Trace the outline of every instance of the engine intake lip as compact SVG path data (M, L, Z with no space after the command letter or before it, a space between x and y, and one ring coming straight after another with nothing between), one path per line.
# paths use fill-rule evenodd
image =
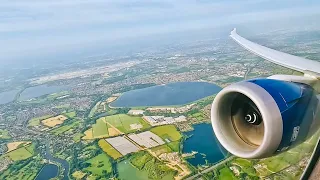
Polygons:
M282 139L283 127L281 114L277 105L272 96L264 89L253 83L244 81L229 86L225 88L217 94L211 108L211 118L213 129L217 138L223 147L231 153L242 158L261 158L270 156L276 151ZM251 146L242 139L236 131L233 125L231 117L231 106L234 99L239 94L246 96L255 104L262 116L264 129L263 138L259 146Z

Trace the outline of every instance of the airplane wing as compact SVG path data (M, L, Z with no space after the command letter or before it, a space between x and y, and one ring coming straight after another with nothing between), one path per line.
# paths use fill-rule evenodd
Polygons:
M244 38L237 34L236 29L234 29L231 33L230 37L243 47L248 50L257 55L265 59L274 63L294 70L310 75L317 77L315 78L320 78L320 62L310 60L292 55L269 48L263 46L255 43Z

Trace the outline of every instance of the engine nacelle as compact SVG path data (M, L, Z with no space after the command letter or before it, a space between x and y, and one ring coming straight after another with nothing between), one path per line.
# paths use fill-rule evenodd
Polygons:
M218 93L212 105L211 112L211 119L214 132L217 138L223 147L231 153L242 158L262 158L271 156L276 153L287 149L304 140L318 129L319 119L316 119L319 101L312 87L305 84L288 82L271 79L256 79L254 80L244 81L228 86Z

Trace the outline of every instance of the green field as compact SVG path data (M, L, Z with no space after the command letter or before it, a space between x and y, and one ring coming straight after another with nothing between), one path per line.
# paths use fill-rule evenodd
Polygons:
M163 145L152 148L153 149L150 149L158 155L162 154L163 153L178 152L179 152L180 148L180 142L178 141L174 141Z
M5 156L10 158L11 160L16 161L22 160L32 157L34 152L33 153L35 145L33 144L30 145L26 147L22 147L12 151L8 153L3 155L2 157L4 157Z
M175 142L171 142L167 144L171 149L171 150L175 152L179 152L180 150L180 141L173 141Z
M227 167L225 167L220 170L219 171L219 178L217 179L226 180L235 180L237 179L233 174L231 170Z
M141 171L131 165L129 161L125 160L117 164L117 168L119 175L119 179L124 180L149 180L148 176L148 172L146 171Z
M244 172L252 176L255 176L256 175L256 171L253 167L252 161L245 159L239 158L237 158L233 160L232 163L233 164L240 166L240 167L242 170Z
M99 119L95 122L97 123L92 126L93 130L93 136L96 137L107 137L109 136L108 131L108 127L106 123L105 123L103 119L105 118L101 118Z
M105 152L114 159L119 159L117 158L122 157L122 155L108 143L103 139L100 139L98 143L100 147Z
M50 132L56 135L62 134L63 133L67 131L80 125L80 122L73 122L73 123L59 127L52 130Z
M151 127L140 117L136 117L123 114L120 114L116 115L108 116L100 118L99 118L93 126L92 125L93 130L93 134L94 138L98 138L107 137L109 136L108 128L112 128L110 126L105 123L106 122L108 122L109 123L120 131L124 133L129 133L137 131L138 130L132 130L130 127L131 124L140 124L143 126L142 129L147 129L145 128Z
M145 151L141 151L132 155L130 159L130 163L136 168L141 171L145 171L147 174L149 179L174 179L173 176L177 173L168 167L162 162L161 162L154 157L149 154L149 153Z
M190 116L197 119L197 120L201 121L205 119L206 118L204 114L200 112L192 114Z
M150 131L161 137L163 139L169 139L171 141L176 141L180 140L182 136L179 131L178 131L174 125L166 125L162 126L159 126L151 129Z
M172 150L167 144L163 144L165 145L161 145L153 148L151 150L159 156L159 155L164 153L168 153L172 152Z
M28 127L30 127L40 125L40 121L48 118L52 117L52 115L45 115L47 116L37 117L39 118L34 118L28 121Z
M268 158L260 161L259 163L261 164L261 163L265 164L270 171L277 172L289 166L290 164L284 161L280 158L274 157L270 157L272 158Z
M36 176L41 169L42 167L41 160L38 158L36 158L27 163L18 163L13 166L10 167L6 170L1 172L0 177L0 179L13 180L21 179L26 180L34 180Z
M92 173L93 175L104 176L107 174L105 173L109 174L112 173L112 163L110 159L106 154L102 153L86 161L86 163L89 163L90 165L89 167L85 168L85 171L88 171Z
M109 123L116 127L116 128L125 133L135 132L137 130L131 130L130 125L133 124L140 124L143 126L142 129L146 129L146 128L150 127L150 125L144 121L141 117L131 116L124 114L117 114L119 115L114 115L105 117L105 120Z
M11 136L10 136L8 131L6 130L4 130L0 129L0 139L11 139Z
M74 118L76 116L76 112L74 111L66 113L63 114L69 118Z
M83 135L82 133L76 133L75 135L74 133L73 140L76 142L80 142L81 138Z

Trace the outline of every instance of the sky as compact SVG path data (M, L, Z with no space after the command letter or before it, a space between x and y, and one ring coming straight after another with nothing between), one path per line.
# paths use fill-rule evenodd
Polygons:
M213 29L233 24L250 23L265 21L275 21L281 19L291 19L314 16L320 16L320 0L175 0L95 0L1 0L0 7L0 63L19 60L25 61L40 56L44 58L65 52L80 51L96 47L94 46L106 44L110 46L114 43L126 41L139 38L146 38L163 34L167 34L170 38L170 34L211 28Z

